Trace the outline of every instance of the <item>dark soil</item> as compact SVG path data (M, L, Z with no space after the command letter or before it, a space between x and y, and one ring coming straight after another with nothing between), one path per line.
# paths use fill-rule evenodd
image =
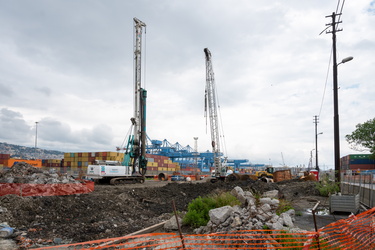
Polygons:
M232 183L221 182L213 183L202 181L189 183L185 182L178 183L151 181L147 181L143 184L132 184L121 186L97 185L92 193L76 195L60 196L22 197L14 195L8 195L0 197L0 207L7 209L0 213L0 223L5 222L17 230L18 234L23 233L23 237L31 240L31 248L35 242L45 242L72 243L123 236L172 218L173 212L172 200L174 201L177 211L186 211L189 203L199 196L205 196L209 194L232 190L236 186L240 186L246 191L252 191L260 194L266 191L276 189L280 191L280 197L302 206L301 199L306 201L306 197L310 197L312 202L307 202L303 206L313 206L314 197L318 195L314 182L292 181L277 184L258 181L230 182ZM190 228L183 228L184 232L192 233Z

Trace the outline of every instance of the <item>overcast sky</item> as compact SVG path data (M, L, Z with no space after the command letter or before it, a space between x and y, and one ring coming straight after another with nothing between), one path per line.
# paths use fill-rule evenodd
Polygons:
M35 122L38 122L38 147L71 152L112 151L124 141L131 124L130 119L133 115L133 50L134 16L146 23L146 32L144 36L142 77L148 93L147 106L147 133L150 138L194 147L194 137L198 137L198 151L210 150L210 134L204 116L205 62L203 49L207 47L211 51L225 144L221 146L230 159L248 159L252 163L272 164L277 167L284 162L290 166L308 164L311 152L315 147L315 131L313 117L319 115L318 133L319 163L322 168L334 168L332 64L330 60L333 35L322 32L332 20L326 17L336 11L337 0L291 1L219 0L204 1L192 0L123 0L54 0L12 1L0 0L0 142L34 147L35 141ZM353 55L354 60L338 66L341 156L355 153L345 140L345 136L355 130L355 126L375 117L374 86L375 52L375 1L365 0L345 1L339 27L344 30L337 33L337 60Z

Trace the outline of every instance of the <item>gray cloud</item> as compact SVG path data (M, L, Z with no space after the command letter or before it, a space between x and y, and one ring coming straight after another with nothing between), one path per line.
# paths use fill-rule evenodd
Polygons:
M312 117L318 113L323 102L319 126L322 131L320 161L328 166L333 165L332 82L331 71L326 84L329 56L331 48L331 35L318 35L329 21L324 17L336 9L336 5L328 1L303 2L294 0L287 3L275 0L266 2L237 0L205 1L109 1L56 1L38 0L34 1L0 1L0 70L1 122L0 141L23 144L34 144L35 121L39 121L40 146L68 151L89 151L112 150L121 143L130 124L129 120L133 115L133 16L147 23L143 52L143 76L148 92L147 123L149 136L153 139L167 139L173 143L177 141L183 145L194 144L193 137L199 136L199 150L211 149L203 115L203 101L205 81L205 65L203 49L208 46L213 56L213 63L226 141L227 153L230 158L249 158L252 162L268 163L270 158L276 164L281 162L281 151L290 165L306 164L314 144L314 131ZM342 17L344 30L338 34L338 47L339 59L351 54L356 60L339 67L340 91L341 147L343 155L353 152L347 147L343 136L355 129L356 124L373 118L373 101L372 72L375 62L372 57L375 37L372 25L374 16L364 11L373 7L368 1L360 0L353 3L347 1ZM325 88L325 98L321 99Z
M31 133L31 128L25 121L21 113L10 110L6 108L2 108L0 111L0 136L1 140L5 142L12 141L19 142L17 143L24 142L28 143Z

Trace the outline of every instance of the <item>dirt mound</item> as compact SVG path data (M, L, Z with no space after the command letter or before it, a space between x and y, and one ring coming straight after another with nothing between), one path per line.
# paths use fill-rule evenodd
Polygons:
M294 197L292 193L297 191L299 195L311 193L312 186L307 182L292 182L280 186L276 183L267 183L249 180L229 183L223 182L212 183L203 181L190 183L172 183L153 181L147 181L140 187L131 184L122 186L96 185L93 193L62 196L21 197L13 195L0 196L0 223L6 222L18 232L33 242L26 247L36 246L37 242L56 242L60 244L123 236L169 219L173 213L172 200L174 200L178 211L186 211L189 203L199 196L204 196L214 193L230 191L238 185L245 191L251 191L261 194L266 191L277 189L287 197ZM193 232L188 228L182 228L188 232ZM285 190L292 190L291 194Z

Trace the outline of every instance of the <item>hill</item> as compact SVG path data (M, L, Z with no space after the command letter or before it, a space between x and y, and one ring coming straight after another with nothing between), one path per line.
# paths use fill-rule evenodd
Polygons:
M39 148L29 147L19 145L9 144L4 142L0 142L0 153L3 154L10 154L11 159L12 158L31 159L63 159L64 155L64 152L53 150L48 150Z

